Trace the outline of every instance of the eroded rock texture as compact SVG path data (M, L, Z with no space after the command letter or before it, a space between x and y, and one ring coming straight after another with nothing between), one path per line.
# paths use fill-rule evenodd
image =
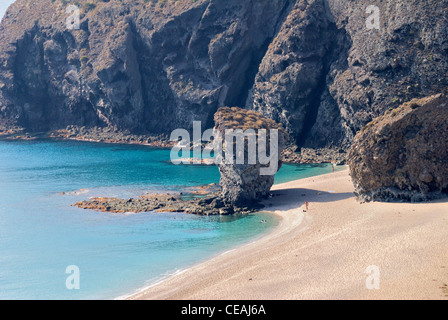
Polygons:
M2 117L31 129L44 130L63 128L71 124L83 126L103 125L138 133L169 133L176 128L191 128L193 120L200 120L211 128L213 124L213 115L218 107L226 105L243 105L265 51L290 4L287 0L225 1L188 0L159 2L143 1L95 1L96 7L90 10L81 9L82 16L80 30L67 30L65 7L60 0L45 0L31 1L18 0L8 11L0 27L0 101ZM89 2L80 0L81 5Z
M358 197L366 200L395 201L421 201L448 196L448 97L442 94L426 98L413 100L394 110L389 111L383 116L378 118L359 132L349 153L348 161Z
M268 196L271 188L274 183L274 175L282 165L280 154L285 144L287 137L281 125L270 119L262 116L256 112L233 107L234 108L220 108L215 115L215 127L218 133L223 145L222 161L217 162L221 176L220 182L221 192L221 197L226 206L230 207L234 206L239 207L252 206ZM226 137L230 130L237 130L241 129L241 133L234 131L236 137L241 137L241 140ZM263 161L260 155L271 157L269 161ZM229 148L233 149L231 157L227 152ZM238 144L242 147L238 150ZM263 129L266 134L264 137ZM254 158L250 158L251 154Z
M411 99L436 94L448 85L448 19L448 0L397 0L393 1L349 0L182 0L175 1L78 0L81 10L81 25L79 30L68 30L65 24L68 1L56 0L19 0L10 7L0 26L0 123L4 126L18 125L36 131L62 129L69 125L110 127L136 134L155 133L169 133L175 128L191 128L193 120L200 120L210 129L213 125L213 115L220 106L236 106L255 110L283 124L299 147L349 147L356 133L375 118ZM380 29L368 29L365 24L370 14L365 11L371 4L379 8Z

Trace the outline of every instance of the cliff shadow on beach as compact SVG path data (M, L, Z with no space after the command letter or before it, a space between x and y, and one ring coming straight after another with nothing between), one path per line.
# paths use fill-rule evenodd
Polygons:
M287 189L276 190L272 190L270 198L263 201L262 204L268 209L272 207L283 210L289 210L303 206L307 202L311 203L316 202L323 203L334 202L350 198L356 196L351 192L338 192L331 190L318 190L303 188L285 188Z

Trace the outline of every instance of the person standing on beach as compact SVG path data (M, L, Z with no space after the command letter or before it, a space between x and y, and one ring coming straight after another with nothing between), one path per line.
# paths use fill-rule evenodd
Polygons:
M305 201L306 210L308 210L309 206L309 205L308 201Z

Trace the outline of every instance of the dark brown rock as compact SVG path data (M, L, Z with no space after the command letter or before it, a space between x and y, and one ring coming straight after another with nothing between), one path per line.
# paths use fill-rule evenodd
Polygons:
M409 201L423 201L448 196L448 97L441 94L426 98L413 100L389 112L370 123L359 132L349 153L348 162L357 194L363 200L394 201L398 200Z

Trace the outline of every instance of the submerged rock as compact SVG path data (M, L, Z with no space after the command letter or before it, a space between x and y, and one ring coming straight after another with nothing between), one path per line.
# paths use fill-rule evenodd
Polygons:
M391 110L365 127L356 137L348 157L348 162L357 194L363 200L395 201L399 200L417 202L448 196L448 99L446 95L440 94L426 98L413 100L404 104L395 110Z

